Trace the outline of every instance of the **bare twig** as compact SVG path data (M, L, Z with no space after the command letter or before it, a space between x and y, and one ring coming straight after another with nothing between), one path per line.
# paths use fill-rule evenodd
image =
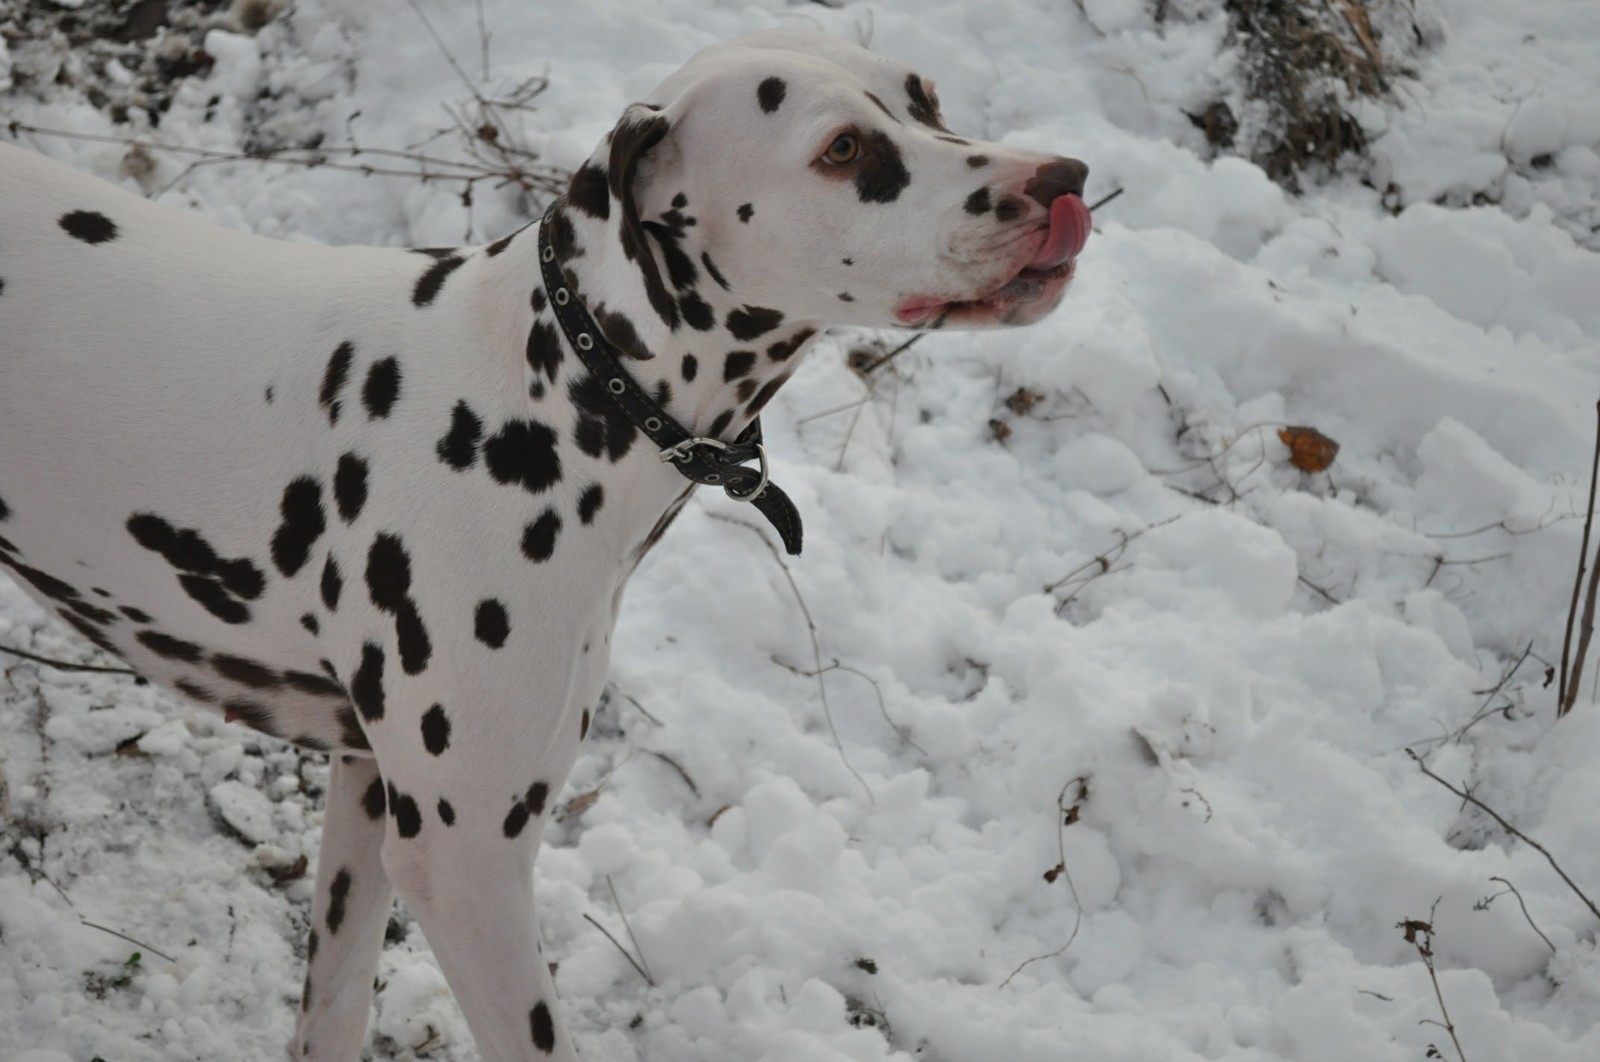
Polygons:
M1532 652L1533 643L1531 640L1519 657L1504 671L1494 686L1486 690L1472 691L1485 695L1485 700L1471 719L1454 733L1453 740L1459 743L1470 729L1486 718L1498 713L1509 719L1511 710L1517 705L1508 697L1505 704L1496 706L1494 702Z
M1058 956L1070 947L1080 931L1083 913L1082 904L1066 864L1064 845L1064 831L1066 826L1077 821L1079 809L1083 801L1087 799L1088 781L1086 777L1080 776L1067 782L1058 795L1057 804L1058 845L1059 861L1056 867L1046 873L1046 880L1052 884L1058 876L1065 880L1073 900L1075 917L1073 928L1066 942L1054 951L1030 958L1018 965L998 987L1003 990L1024 968L1033 963ZM1076 785L1078 789L1077 799L1069 809L1066 803L1067 791Z
M1506 832L1521 840L1540 853L1560 877L1596 918L1600 920L1600 908L1568 875L1545 847L1510 823L1492 808L1467 791L1458 788L1430 770L1424 759L1411 748L1406 748L1406 752L1416 763L1423 774L1437 782L1464 801L1477 807L1488 815Z
M878 358L860 370L862 374L869 375L891 361L901 353L917 343L930 333L927 332L918 332L888 353Z
M664 753L653 750L645 750L665 763L675 771L691 791L695 797L699 797L700 793L695 783L684 768L671 757Z
M644 974L648 984L654 987L655 983L648 970L648 964L641 947L632 931L628 918L620 903L611 876L607 874L606 881L613 901L624 924L625 930L638 955L640 964L644 969Z
M87 927L105 932L148 951L170 962L177 962L175 958L145 943L118 931L80 917L80 923Z
M137 672L131 669L71 663L40 656L6 646L0 646L0 652L64 671L69 671L137 676Z
M834 722L824 680L817 627L796 581L777 549L760 528L741 520L715 513L709 513L711 518L736 526L742 527L754 534L765 545L782 572L789 585L806 623L814 655L815 671L824 718L843 764L862 786L871 804L875 805L875 795L865 779L849 761Z
M1486 897L1474 904L1474 910L1487 910L1494 900L1504 895L1508 892L1515 896L1526 920L1535 933L1545 942L1552 952L1557 951L1556 947L1549 938L1534 922L1520 893L1510 881L1504 878L1492 875L1489 880L1500 883L1506 886L1506 891Z
M582 916L605 935L641 976L654 988L654 983L650 976L640 964L617 940L609 931L590 914L586 913Z
M1443 1028L1448 1032L1455 1047L1460 1062L1466 1062L1466 1058L1447 1010L1435 970L1433 946L1434 931L1432 921L1441 898L1434 901L1428 921L1408 919L1396 924L1403 932L1406 941L1416 948L1429 974L1441 1012L1443 1022L1424 1019L1418 1024L1432 1024ZM1437 1049L1432 1047L1430 1054L1436 1053Z
M1124 194L1125 188L1119 187L1089 206L1091 213L1106 205Z
M1560 671L1557 712L1559 718L1571 710L1576 701L1582 670L1582 663L1592 634L1597 586L1600 586L1600 560L1595 563L1584 609L1584 623L1580 637L1579 648L1569 673L1568 658L1583 579L1589 554L1589 544L1595 508L1597 480L1600 480L1600 403L1596 403L1597 427L1595 449L1592 463L1588 505L1581 539L1579 559L1564 637Z
M926 756L927 751L914 742L906 731L889 716L880 685L876 680L859 669L843 664L836 658L827 666L819 670L806 671L783 662L774 657L775 662L796 674L805 677L814 677L835 670L845 671L861 678L873 687L881 714L887 724L903 742Z

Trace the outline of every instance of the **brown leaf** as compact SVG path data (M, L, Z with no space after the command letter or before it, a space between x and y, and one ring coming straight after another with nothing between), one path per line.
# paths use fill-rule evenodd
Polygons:
M1044 873L1044 880L1048 883L1054 883L1064 871L1064 865L1059 863Z
M997 442L1004 443L1012 434L1011 426L997 418L991 419L988 423L992 438Z
M269 866L265 868L268 875L275 883L280 884L301 879L305 876L309 865L307 856L303 854L290 864L279 866Z
M1026 415L1044 398L1043 394L1024 387L1020 387L1005 399L1005 406L1017 415Z
M1278 430L1279 439L1290 449L1290 463L1300 470L1311 473L1324 471L1331 465L1340 449L1340 445L1314 428L1305 426L1290 426Z
M1078 822L1080 817L1080 809L1081 805L1073 804L1067 811L1065 816L1063 825L1069 826Z
M559 821L567 821L584 813L596 802L600 794L599 788L578 794L563 805L557 817Z

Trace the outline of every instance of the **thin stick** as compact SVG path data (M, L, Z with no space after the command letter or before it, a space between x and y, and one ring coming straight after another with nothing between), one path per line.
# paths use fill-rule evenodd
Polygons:
M623 922L625 930L639 957L640 964L644 966L646 980L653 988L655 983L649 973L647 961L640 945L632 931L628 918L620 903L610 875L606 875L606 881L614 903Z
M131 669L71 663L48 658L5 646L0 646L0 652L65 671L115 674L137 676L137 672Z
M1396 925L1404 931L1405 940L1415 947L1422 959L1430 977L1444 1022L1423 1019L1419 1024L1433 1024L1447 1029L1461 1062L1466 1062L1466 1058L1447 1010L1438 981L1433 960L1433 920L1440 898L1434 901L1427 921L1408 919ZM1436 1048L1429 1053L1436 1053Z
M1534 922L1519 891L1509 880L1496 876L1491 876L1489 880L1504 884L1508 891L1515 896L1527 922L1540 938L1545 942L1552 952L1557 951L1556 947L1548 937ZM1491 897L1483 901L1483 909L1487 909L1488 904L1496 897Z
M898 346L887 354L873 361L860 371L864 374L870 374L889 362L904 351L914 345L926 336L929 332L919 332Z
M1599 920L1600 909L1566 873L1546 848L1531 837L1519 830L1490 807L1469 792L1457 788L1430 770L1422 757L1408 747L1406 751L1426 776L1434 780L1464 801L1472 804L1487 814L1507 832L1528 844L1542 855L1559 876Z
M1569 712L1576 697L1576 682L1572 683L1572 688L1569 695L1569 676L1568 653L1589 551L1589 543L1594 514L1597 482L1600 478L1600 402L1596 404L1597 423L1596 444L1592 464L1588 507L1581 539L1579 559L1564 636L1558 691L1558 718ZM1586 611L1592 629L1594 589L1591 582L1590 603ZM1581 672L1581 655L1575 670Z
M408 4L421 21L441 53L475 98L482 99L479 89L452 54L416 0L407 0Z
M1057 799L1058 849L1060 860L1058 866L1068 885L1075 907L1075 920L1073 929L1067 941L1057 950L1025 960L999 985L1002 990L1025 968L1033 963L1058 956L1071 946L1079 932L1082 921L1082 905L1067 867L1064 849L1064 831L1068 815L1065 800L1067 789L1076 784L1085 784L1085 779L1081 777L1070 780L1064 785Z
M1089 206L1091 213L1121 196L1125 190L1123 187L1119 187L1099 200Z
M869 802L875 806L875 797L869 784L849 761L834 723L824 681L817 627L795 580L776 548L761 529L747 522L715 513L708 513L711 518L747 529L758 537L767 548L788 582L805 620L813 650L819 694L825 719L842 762L860 784L868 796Z
M654 988L654 983L648 974L626 949L616 939L608 930L591 915L586 913L582 916L605 935L643 978Z
M177 962L175 958L143 942L111 928L80 918L82 925L105 932L153 953L169 962Z
M859 669L843 664L836 658L826 667L819 670L805 671L783 662L774 657L775 662L796 674L805 677L812 677L836 670L845 671L858 676L870 684L874 689L880 712L886 723L897 735L903 743L908 745L924 755L928 753L910 738L907 732L889 716L880 685L877 681Z

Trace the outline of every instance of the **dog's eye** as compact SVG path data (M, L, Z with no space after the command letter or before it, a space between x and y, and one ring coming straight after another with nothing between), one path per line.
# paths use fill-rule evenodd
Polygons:
M844 165L854 161L860 155L860 143L854 135L846 133L838 136L832 141L824 153L823 158L828 162L835 165Z

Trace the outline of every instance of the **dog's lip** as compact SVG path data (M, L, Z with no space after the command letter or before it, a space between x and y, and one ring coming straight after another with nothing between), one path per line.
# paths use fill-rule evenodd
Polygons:
M1066 193L1051 203L1048 228L1029 258L1001 284L974 297L964 299L935 296L908 296L896 308L896 317L903 325L917 324L939 315L967 316L966 311L993 312L997 314L1009 304L1025 303L1060 292L1072 275L1077 257L1086 245L1091 231L1092 215L1080 197Z

